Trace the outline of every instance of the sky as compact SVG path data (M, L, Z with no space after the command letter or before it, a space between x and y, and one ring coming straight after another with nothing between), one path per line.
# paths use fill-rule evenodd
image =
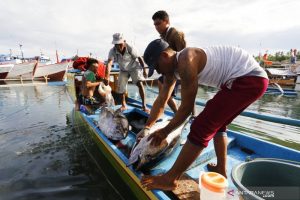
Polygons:
M55 50L57 50L60 58L72 57L78 52L79 56L91 56L106 61L109 50L113 47L111 43L113 33L119 32L123 33L127 42L134 45L142 55L145 48L150 41L159 37L153 25L152 16L157 10L165 10L169 13L171 25L184 32L188 47L203 47L215 45L229 45L238 46L245 49L255 56L260 52L264 53L267 49L270 54L280 50L286 52L293 48L300 49L300 0L184 0L79 0L0 0L0 54L9 54L11 50L14 55L20 55L20 43L25 57L37 56L42 53L55 59Z

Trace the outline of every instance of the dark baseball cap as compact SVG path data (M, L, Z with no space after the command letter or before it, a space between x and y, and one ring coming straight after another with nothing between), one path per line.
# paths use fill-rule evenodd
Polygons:
M168 43L161 39L156 39L149 43L144 53L144 60L145 62L149 67L148 77L151 77L153 74L158 61L161 53L166 49L169 47Z

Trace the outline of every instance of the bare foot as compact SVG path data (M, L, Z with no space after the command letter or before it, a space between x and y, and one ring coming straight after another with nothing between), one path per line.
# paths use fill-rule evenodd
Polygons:
M146 108L148 107L143 107L142 110L147 113L149 114L150 113L150 109Z
M217 165L213 163L209 163L208 165L207 163L207 167L208 171L212 172L216 172L222 175L226 178L227 178L226 171L224 171L220 169L219 169L218 165Z
M152 176L143 176L141 180L141 182L142 186L146 188L147 190L151 190L156 189L167 191L171 191L175 189L176 189L177 185L176 180L171 179L170 177L165 174L164 175Z

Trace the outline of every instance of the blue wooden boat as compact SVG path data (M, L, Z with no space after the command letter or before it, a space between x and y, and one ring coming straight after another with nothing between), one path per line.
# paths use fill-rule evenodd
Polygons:
M126 138L120 141L122 148L111 141L99 130L95 123L99 117L99 111L94 112L96 114L88 115L74 108L73 117L74 128L78 131L85 135L89 135L94 140L97 145L98 149L106 159L111 167L106 170L110 171L112 168L116 171L122 181L127 184L136 199L199 199L199 191L197 185L200 171L207 171L207 164L211 162L216 162L216 158L212 140L208 146L201 154L187 171L184 176L184 180L179 180L179 186L181 181L190 180L194 185L194 192L184 187L179 190L171 192L166 192L158 190L148 191L143 188L140 183L142 172L136 170L131 166L127 167L128 163L128 151L124 151L124 146L130 149L135 141L136 135L140 129L133 127ZM228 130L228 162L227 167L229 184L229 188L236 189L230 177L231 169L236 165L247 160L257 158L274 158L291 160L300 162L300 152L292 149L255 138L233 131ZM148 171L149 174L154 175L165 172L171 168L179 153L182 148L181 144L169 156L164 158ZM128 109L124 113L127 117L130 123L132 119L147 119L148 115L140 109L142 104L135 99L128 98ZM69 74L67 87L73 100L75 98L74 83L72 87L72 76ZM182 133L181 139L183 144L189 132L189 123ZM173 116L171 112L166 111L163 118L169 118Z
M286 124L287 125L296 126L300 127L300 120L286 117L282 117L269 114L263 114L251 111L244 110L240 115L243 116L258 119L276 123ZM195 104L199 106L204 106L206 105L206 101L204 100L197 100L196 99ZM147 90L158 94L158 92L153 89L149 88L147 88ZM176 95L175 99L181 101L181 98L177 96Z
M280 95L293 96L297 96L298 94L295 90L291 89L282 89L282 91L277 88L269 87L268 87L265 93L265 94L274 95Z

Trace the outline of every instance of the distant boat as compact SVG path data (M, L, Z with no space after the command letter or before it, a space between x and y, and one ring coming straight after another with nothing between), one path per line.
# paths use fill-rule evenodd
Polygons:
M4 79L6 78L8 74L11 70L13 68L14 64L3 64L1 65L0 66L0 79Z
M68 67L71 63L72 62L67 62L52 64L46 65L42 63L38 62L36 69L34 73L34 78L43 78L50 79L50 81L62 81L65 73Z
M37 64L37 61L32 61L34 62L27 62L19 64L15 64L11 70L8 74L7 79L32 79L33 77L34 70Z
M0 65L5 64L17 64L22 63L22 60L20 58L11 56L12 55L7 55L1 54L0 57Z
M278 95L296 96L299 94L294 90L292 89L281 89L273 87L268 87L265 93L265 94Z
M48 65L53 64L53 63L50 58L51 57L46 56L42 54L40 57L38 57L39 66L44 65Z
M276 83L282 86L294 86L296 82L297 74L288 69L281 68L266 68L266 72L267 72L269 79L269 84Z

